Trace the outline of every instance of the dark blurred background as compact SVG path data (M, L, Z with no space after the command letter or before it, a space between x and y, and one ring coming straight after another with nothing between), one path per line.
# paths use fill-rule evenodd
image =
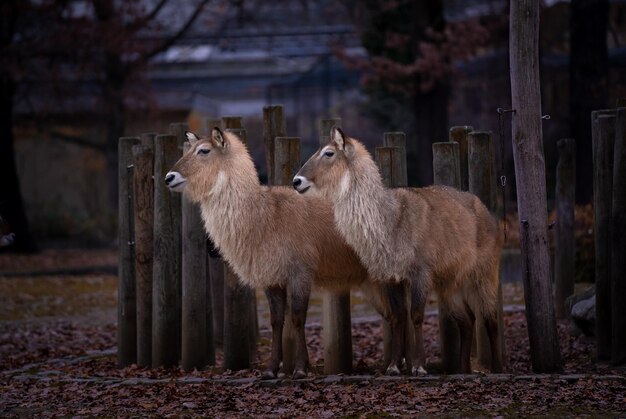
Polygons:
M149 132L167 132L170 122L187 122L193 131L206 133L206 121L228 115L243 115L251 149L262 176L266 170L262 153L262 107L271 104L285 105L288 135L302 137L303 161L316 149L319 118L341 117L346 132L371 146L381 143L384 131L403 131L407 133L410 185L429 185L432 181L432 142L446 140L451 125L470 125L479 130L492 130L497 147L501 146L497 107L510 108L508 53L508 1L490 0L342 0L230 0L4 0L0 6L0 234L15 233L16 242L3 250L29 251L41 246L114 245L116 233L117 138ZM543 4L540 38L543 113L552 116L543 122L548 190L553 191L557 139L573 136L577 142L577 201L587 203L592 197L590 110L614 107L617 99L626 97L626 0L545 0ZM514 187L509 118L504 118L505 169ZM515 190L511 186L506 194L513 205Z

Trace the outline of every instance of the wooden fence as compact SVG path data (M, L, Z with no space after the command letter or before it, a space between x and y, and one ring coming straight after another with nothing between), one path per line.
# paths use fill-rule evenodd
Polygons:
M215 364L215 346L224 348L224 368L235 370L249 368L256 353L256 343L259 336L255 291L242 285L228 266L221 259L206 236L198 207L168 190L162 180L185 149L185 124L171 124L169 134L146 133L138 137L123 137L119 143L119 225L118 366L123 367L136 362L139 366L166 367L180 365L187 370ZM623 363L626 358L625 325L626 305L619 303L619 296L626 295L625 237L626 233L626 115L623 109L597 111L592 114L594 141L594 205L596 213L596 278L598 297L598 357ZM433 143L434 184L446 185L475 193L493 213L497 212L495 146L491 132L475 131L470 125L450 128L449 141ZM557 171L556 207L558 220L556 250L556 306L558 315L564 316L563 300L573 292L574 140L559 142L560 159ZM263 136L269 185L289 185L300 165L300 138L287 136L283 106L268 106L263 109ZM324 373L349 373L352 367L350 295L324 292L323 300ZM384 133L382 146L376 148L375 157L385 184L389 187L407 187L406 137L402 132ZM447 313L440 311L439 321L444 371L459 372L459 330ZM234 132L246 143L247 134L241 117L226 116L219 120L207 120L208 131L214 126ZM480 363L489 368L490 349L482 321L476 323L475 353ZM283 341L285 370L293 367L293 340L287 310ZM332 125L341 126L341 119L320 120L319 142L325 145ZM502 292L499 288L500 341L504 359ZM384 357L389 358L389 329L385 327ZM411 348L413 339L408 338L407 349ZM412 327L408 327L408 336L412 337Z

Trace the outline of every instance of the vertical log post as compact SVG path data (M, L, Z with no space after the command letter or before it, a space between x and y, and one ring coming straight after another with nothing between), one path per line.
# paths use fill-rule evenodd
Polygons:
M271 185L274 178L273 166L275 149L275 137L286 137L286 123L282 105L272 105L263 107L263 137L266 161L268 185Z
M594 203L595 257L596 309L596 326L597 360L602 361L607 361L611 359L612 310L611 305L611 230L610 226L612 210L613 176L613 165L615 134L615 113L606 111L593 111L592 116L593 171L594 181L593 187Z
M555 198L556 214L555 276L555 311L557 318L565 319L567 315L564 302L567 297L574 293L575 265L575 239L574 235L575 223L575 162L576 150L575 139L560 139L557 144L559 155L559 160L557 165Z
M180 319L178 309L179 281L180 281L178 268L180 236L177 236L177 225L180 215L176 207L178 194L171 193L166 186L164 180L166 174L178 159L180 155L176 135L158 135L155 140L154 185L154 242L153 279L153 310L152 333L152 367L170 367L178 364L180 343L179 339Z
M407 186L407 180L406 151L402 146L404 142L404 133L384 133L384 144L399 144L395 146L376 147L375 152L375 160L379 169L385 187L391 188ZM412 356L409 355L414 352L415 344L415 337L413 323L410 312L412 302L409 298L406 315L407 319L405 333L405 360L407 369L411 371L412 365ZM383 345L384 365L387 366L391 363L391 329L389 323L383 319ZM406 285L410 288L410 283ZM410 292L406 295L411 296ZM393 137L387 135L392 134Z
M182 357L182 366L184 370L203 369L207 363L207 347L212 344L212 336L207 336L206 279L207 262L206 251L206 236L199 206L183 197L182 208ZM190 145L187 141L184 145L184 153L189 149Z
M275 137L275 149L273 166L272 170L274 177L272 184L277 186L282 185L291 185L294 177L301 165L300 158L300 139L296 137ZM292 326L291 307L291 290L287 289L287 296L288 300L286 309L282 343L283 349L283 364L282 371L286 374L291 374L295 367L295 345L296 337Z
M182 263L182 194L178 193L174 193L172 197L172 205L174 228L176 243L176 277L178 282L177 301L178 346L178 355L180 361L182 353ZM177 159L173 162L175 163L182 154L184 144L186 141L186 133L188 130L188 125L185 123L171 123L169 128L170 134L175 136L177 140ZM172 166L167 167L168 171Z
M223 266L224 288L224 341L223 345L224 359L224 369L239 370L249 368L252 357L254 353L256 340L252 338L251 310L251 299L254 295L250 287L243 284L228 264L224 262ZM242 129L241 117L230 117L222 119L222 128L237 135L245 144L247 140L246 131Z
M153 273L154 191L154 137L152 137L152 145L133 145L134 185L134 204L135 248L136 264L135 268L136 278L137 326L137 364L142 367L151 366L152 338L152 277Z
M249 322L248 333L249 331L248 343L250 350L250 360L254 359L256 355L256 345L259 338L260 337L259 332L256 295L256 290L250 287L246 287L248 295L248 300L247 305L249 313ZM222 125L225 130L234 134L245 144L247 144L247 131L243 127L243 118L238 116L222 117ZM231 269L227 265L224 269Z
M350 301L350 292L340 293L323 292L323 335L322 339L324 344L324 374L350 373L352 369L352 347ZM320 127L319 138L320 145L328 144L330 140L330 131L333 126L341 127L341 119L338 118L334 119L321 119L319 127Z
M136 362L137 356L136 338L137 340L136 307L135 254L134 250L135 240L134 234L133 197L133 171L132 147L139 143L139 139L134 137L121 137L118 144L118 221L119 258L118 267L119 276L118 285L118 322L117 337L118 345L117 364L121 368Z
M404 132L385 132L383 135L383 145L386 147L396 147L400 148L401 152L401 156L399 162L402 167L400 169L401 176L397 180L396 184L393 185L393 187L407 187L408 185L407 163L406 150L406 136Z
M611 242L612 276L611 286L612 296L612 351L611 362L615 365L626 365L626 305L623 300L626 293L626 108L620 108L617 112L614 152L612 218L611 228L612 238Z
M561 371L562 367L554 310L547 228L547 199L545 177L545 164L543 147L538 45L539 27L539 2L535 0L510 0L510 32L509 43L512 108L516 111L512 115L512 135L520 226L520 243L523 266L526 313L529 336L532 367L535 372L542 373Z
M468 134L473 131L473 126L455 126L450 128L449 133L449 141L451 141L459 143L460 169L460 173L461 185L459 189L463 191L468 191L469 184L468 181L469 177L468 170Z
M459 156L460 150L460 145L456 142L437 142L432 144L433 156L433 172L434 184L450 186L458 189L461 185L460 158ZM461 371L460 357L460 334L458 326L451 316L439 301L439 322L442 363L444 371L449 374L458 373Z
M493 214L496 209L496 203L492 192L496 184L495 172L493 172L495 156L491 132L474 131L467 134L468 142L468 190L479 198ZM479 363L484 367L492 368L491 361L492 357L489 340L483 319L477 317L475 331L476 352ZM505 353L502 288L499 281L498 290L498 337L501 351L499 355L503 362L506 358Z

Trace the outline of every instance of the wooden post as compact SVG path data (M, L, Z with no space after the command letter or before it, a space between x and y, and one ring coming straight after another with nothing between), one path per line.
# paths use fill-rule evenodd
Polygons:
M324 344L324 374L350 373L352 369L352 350L351 327L350 296L350 292L340 293L333 293L326 291L323 294L323 335L322 339ZM330 143L330 131L333 126L341 127L341 119L336 118L334 119L321 119L319 125L320 129L319 136L319 142L321 146Z
M207 311L206 306L206 273L207 269L206 242L206 236L199 206L187 199L183 199L182 206L182 357L182 366L184 370L203 369L207 363L207 345L212 345L206 334ZM184 153L188 150L190 146L187 141L184 145Z
M141 145L148 146L154 148L154 143L155 139L158 134L156 133L149 132L147 133L142 133L140 136Z
M555 275L555 311L557 318L563 319L567 317L565 305L565 299L574 293L575 265L575 239L574 235L575 223L575 176L576 170L575 166L576 146L574 139L560 139L557 144L559 152L559 160L557 166L555 199L556 215Z
M134 246L135 242L133 220L133 189L132 184L133 180L132 147L139 143L139 139L134 137L121 137L118 144L118 225L119 255L118 270L119 274L118 291L118 327L117 334L118 348L117 361L120 368L124 367L136 362L137 354L136 348L137 330L136 320L135 261Z
M205 272L205 313L206 347L206 365L216 365L215 348L214 321L213 298L211 278L210 270L211 256L208 252L206 234L205 235L204 255L206 267ZM223 291L222 293L222 302L223 300Z
M388 136L389 133L385 133L384 144L397 144L400 146L394 146L376 147L375 152L375 160L378 166L385 188L407 187L406 152L402 146L404 138L404 133L393 133L393 137ZM409 355L414 352L415 346L415 337L413 323L410 313L410 308L412 301L409 300L409 306L406 314L407 318L405 333L405 360L408 371L412 369L412 357ZM391 329L389 323L383 319L383 348L384 362L385 366L389 365L391 361Z
M229 265L225 262L223 266L224 290L224 341L223 345L225 369L236 370L250 368L250 361L255 349L256 341L253 337L254 333L251 327L252 310L251 297L255 296L250 288L242 283ZM246 131L242 129L242 117L224 117L222 121L222 128L237 135L245 145L247 141Z
M612 294L612 351L611 362L616 365L626 365L626 305L622 299L626 294L626 108L621 108L617 110L616 127L616 132L614 150L614 164L612 214L611 232L612 236L611 244L612 272L611 290Z
M615 113L606 111L593 111L592 116L593 170L594 182L593 186L594 204L595 259L596 309L596 327L597 359L601 361L607 361L611 359L612 310L611 305L611 226L613 183L613 165L615 134Z
M491 132L474 131L467 134L468 144L468 190L479 198L493 214L496 210L496 203L492 192L496 184L496 178L493 170L495 157L492 136ZM475 330L476 354L479 362L483 367L492 368L491 361L492 357L490 343L483 319L477 317ZM504 363L506 356L504 337L503 303L501 282L498 284L498 337L501 350L499 355Z
M133 146L134 183L134 209L136 273L137 330L137 364L142 367L151 366L152 336L152 277L153 273L154 189L153 175L154 171L154 141L151 145L139 145Z
M450 186L459 189L461 184L460 163L459 153L461 148L457 142L438 142L432 144L433 159L434 184ZM460 373L461 369L460 357L460 331L455 321L439 301L439 322L442 363L444 371L449 374Z
M256 355L256 344L260 336L259 332L257 308L256 294L255 289L246 286L248 294L249 325L248 330L250 335L249 336L248 342L250 350L250 359L254 359ZM238 136L243 143L247 145L247 131L243 127L243 118L236 116L222 117L222 125L225 130ZM225 269L230 269L230 267L226 265Z
M401 152L401 156L399 162L403 166L399 169L401 174L397 181L393 187L408 187L408 182L406 148L406 136L404 132L385 132L383 135L383 145L386 147L396 147L400 148Z
M163 180L166 174L178 159L180 155L176 137L172 135L158 135L155 140L154 187L154 250L153 273L153 298L152 363L153 367L170 367L178 364L179 354L180 319L178 309L179 284L180 280L178 268L180 238L177 234L177 225L180 215L176 207L176 194L169 192Z
M469 177L468 170L468 134L473 131L473 126L455 126L450 128L449 133L449 141L453 141L459 143L460 169L460 173L461 185L459 189L463 191L468 191L469 184L468 181Z
M274 161L275 143L275 137L286 137L286 123L282 105L272 105L263 107L263 136L266 160L266 167L267 171L268 185L271 185L274 178L274 174L272 166Z
M296 137L276 137L274 159L272 170L274 174L273 185L280 185L287 186L291 185L294 177L301 165L300 158L300 139ZM295 342L297 337L294 333L292 325L291 308L291 290L287 289L287 295L288 299L286 309L282 343L283 349L283 364L282 371L286 374L291 374L295 367Z
M516 112L512 114L513 150L516 178L518 209L520 224L520 243L523 266L526 312L529 336L532 367L535 372L540 373L560 371L562 367L554 310L547 228L547 200L545 178L545 168L543 148L538 48L539 22L539 2L535 0L510 0L510 62L512 107Z

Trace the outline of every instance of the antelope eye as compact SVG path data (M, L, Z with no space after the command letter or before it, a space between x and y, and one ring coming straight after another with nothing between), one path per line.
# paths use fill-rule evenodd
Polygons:
M332 157L335 154L334 151L330 150L328 150L324 152L324 156L328 157Z
M197 152L198 155L208 155L210 151L209 149L199 149Z

